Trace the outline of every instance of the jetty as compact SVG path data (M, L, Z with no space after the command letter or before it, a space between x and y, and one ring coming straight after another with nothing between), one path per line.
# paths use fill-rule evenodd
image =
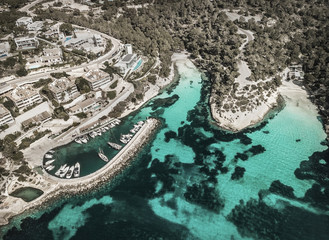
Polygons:
M52 202L54 199L63 197L65 195L71 195L80 194L86 191L91 190L104 184L121 172L122 172L125 167L128 166L133 157L136 155L143 145L147 143L147 142L160 124L160 121L154 118L148 118L145 123L137 133L133 137L105 166L93 173L79 178L73 178L69 179L56 177L51 175L44 171L41 185L37 185L44 193L42 196L30 202L25 202L22 200L9 196L3 201L3 206L8 206L8 208L0 209L0 216L2 219L0 225L4 225L7 224L9 219L16 215L20 214L29 209L37 208L43 206L48 202Z

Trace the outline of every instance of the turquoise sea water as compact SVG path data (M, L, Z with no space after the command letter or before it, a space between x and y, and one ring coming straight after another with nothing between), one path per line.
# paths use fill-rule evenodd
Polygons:
M68 198L55 203L45 210L15 218L12 224L17 226L21 220L20 229L12 226L3 239L328 239L329 233L328 201L329 191L329 157L328 148L320 143L325 139L325 134L314 112L306 110L290 101L286 101L286 107L258 126L235 134L219 130L212 122L208 106L209 84L202 81L201 75L189 60L179 60L177 64L179 75L179 81L166 91L159 95L139 111L125 119L114 135L128 130L134 123L151 115L161 119L162 126L149 144L144 147L131 166L120 176L99 190L85 195ZM58 150L56 154L64 162L72 161L72 164L79 159L85 160L85 175L104 164L98 158L96 152L101 145L108 155L115 154L106 148L106 141L111 136L109 132L104 138L97 138L86 145L78 145L74 143Z

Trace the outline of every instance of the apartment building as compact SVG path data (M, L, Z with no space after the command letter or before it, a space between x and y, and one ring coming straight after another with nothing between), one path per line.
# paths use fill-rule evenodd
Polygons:
M86 73L83 77L88 81L88 84L93 91L111 82L111 78L109 74L104 72L100 70L90 70L90 71Z
M35 22L34 22L30 24L27 25L27 29L30 31L37 31L41 30L43 26L43 22L41 21L37 21Z
M79 93L75 84L74 81L71 80L67 78L63 77L64 78L57 79L53 81L54 82L48 84L48 87L52 94L56 100L56 101L61 102L69 101L69 100L73 99L79 95Z
M93 36L94 44L99 47L103 47L105 46L105 42L103 38L98 34L94 34Z
M129 70L133 70L132 69L140 59L140 57L135 54L128 54L124 56L123 59L116 64L114 65L120 69L121 74L126 74Z
M14 120L9 110L7 110L1 103L0 106L0 126L4 126L3 125L12 123Z
M48 48L43 50L43 55L41 56L35 56L31 58L27 58L26 68L29 69L33 69L38 68L44 66L48 66L54 64L61 63L63 62L62 57L62 52L61 48Z
M8 42L3 42L1 43L0 44L0 58L6 57L9 56L10 46Z
M42 102L41 96L40 96L38 91L31 86L33 85L27 84L25 85L19 86L17 87L6 95L9 98L13 101L19 110L21 110L29 106Z
M38 40L34 37L21 37L19 38L15 38L14 40L17 47L17 50L27 50L37 48L39 44Z
M16 26L26 26L33 23L33 21L31 17L23 17L19 18L16 22Z
M86 99L78 103L74 106L69 109L69 111L73 114L81 113L82 112L86 113L90 112L94 112L95 111L101 107L101 103L95 99Z

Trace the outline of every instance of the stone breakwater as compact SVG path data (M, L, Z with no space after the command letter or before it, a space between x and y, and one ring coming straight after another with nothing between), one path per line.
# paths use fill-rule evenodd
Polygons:
M0 214L3 219L0 223L0 225L5 225L9 223L9 219L28 210L32 210L36 208L44 206L48 203L65 196L85 193L85 192L102 186L119 174L127 167L133 158L152 136L161 123L160 121L154 118L148 118L143 126L125 146L107 165L90 175L74 179L60 179L49 175L45 176L45 180L52 184L51 185L48 190L41 197L31 202L27 203L23 201L20 201L20 211L7 209L6 214Z

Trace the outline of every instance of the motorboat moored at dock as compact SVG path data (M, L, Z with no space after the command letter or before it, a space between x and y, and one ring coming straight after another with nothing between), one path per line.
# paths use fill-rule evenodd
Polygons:
M80 175L80 164L81 163L77 162L74 167L73 174L74 177L79 177Z

